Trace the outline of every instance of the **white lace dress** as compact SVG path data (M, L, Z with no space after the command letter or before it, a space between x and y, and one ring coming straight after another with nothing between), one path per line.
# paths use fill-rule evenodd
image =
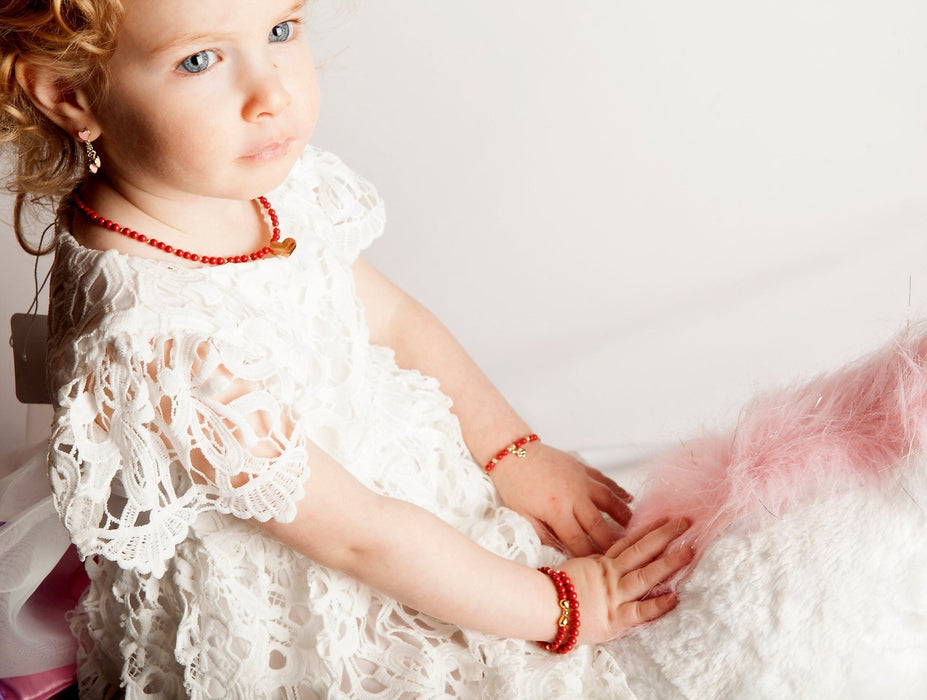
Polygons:
M610 645L579 647L566 657L551 655L530 642L489 637L421 615L337 572L315 564L262 533L253 522L291 518L313 475L302 445L313 440L372 489L419 504L488 549L532 567L557 564L562 556L541 544L527 522L501 505L488 478L468 455L448 401L433 379L398 369L389 350L371 345L349 265L384 226L383 208L373 189L332 156L309 148L287 182L271 197L286 233L299 241L293 256L199 270L82 247L62 232L54 265L50 367L58 404L50 448L51 481L58 511L85 560L92 583L73 616L83 697L228 698L631 698L925 697L927 693L927 548L922 546L927 510L927 455L911 454L907 478L876 492L861 489L735 526L708 551L681 590L678 610Z
M262 533L253 521L288 520L312 479L302 440L313 440L372 489L426 507L488 549L531 566L558 563L559 554L540 545L530 525L500 504L491 483L465 449L457 422L435 380L397 368L390 350L371 345L349 266L384 226L383 207L373 188L329 154L309 148L288 180L270 197L286 234L299 241L292 257L196 269L133 256L84 249L66 231L60 235L53 276L50 367L57 406L50 451L51 478L58 511L85 561L92 583L71 623L80 645L80 683L86 697L101 697L123 686L127 696L263 698L317 697L554 696L586 694L597 686L608 697L621 695L623 675L609 655L584 649L567 659L551 656L527 642L500 639L458 629L413 611L342 574L317 565ZM254 415L271 426L265 435L255 432Z

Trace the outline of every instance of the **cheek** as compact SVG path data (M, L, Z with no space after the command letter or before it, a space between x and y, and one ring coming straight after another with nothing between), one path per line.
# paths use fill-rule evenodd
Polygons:
M307 81L306 76L300 76L299 81L297 95L298 105L294 105L301 116L300 120L303 128L308 129L309 133L314 129L319 115L320 107L320 94L319 87L314 75Z
M161 150L161 146L166 138L166 130L162 130L158 117L145 111L123 98L119 102L107 104L101 123L103 127L103 145L105 153L109 158L118 160L123 167L132 168L132 161L146 161L157 155Z
M285 63L280 64L286 75L284 79L284 85L288 90L293 98L293 106L301 117L310 122L310 126L314 124L319 112L320 98L320 89L312 55L306 46Z
M156 109L152 110L150 105L134 105L129 101L113 108L109 124L110 137L107 154L118 160L125 170L171 170L195 167L199 161L208 159L216 148L216 138L221 131L209 116L209 110L202 106L187 112L170 109L171 105L155 102Z

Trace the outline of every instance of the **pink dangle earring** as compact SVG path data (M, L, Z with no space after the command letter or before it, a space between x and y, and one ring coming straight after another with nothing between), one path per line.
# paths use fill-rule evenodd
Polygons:
M88 163L87 167L90 173L96 174L101 167L101 160L94 148L90 136L90 131L86 129L81 131L76 134L85 147Z

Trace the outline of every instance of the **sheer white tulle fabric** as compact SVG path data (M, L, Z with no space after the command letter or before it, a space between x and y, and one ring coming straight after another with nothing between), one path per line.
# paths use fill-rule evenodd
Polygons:
M74 663L74 641L64 622L64 616L75 601L74 596L66 596L70 591L69 579L76 563L71 561L71 571L61 570L69 561L61 562L70 545L66 531L61 526L48 491L46 454L47 444L43 443L0 456L0 679L43 672Z
M557 563L560 555L541 546L530 525L500 505L488 479L470 459L448 401L433 379L398 369L389 350L369 345L362 309L355 295L349 264L384 227L383 207L373 188L332 156L310 148L285 184L270 196L286 233L299 241L293 256L240 265L193 269L132 256L82 249L68 233L61 233L53 278L51 367L58 405L50 449L51 478L58 511L85 560L92 584L71 622L79 643L80 684L87 697L107 697L122 684L128 697L423 697L441 695L559 695L593 687L604 672L611 677L610 698L622 674L607 656L584 650L565 663L522 641L500 640L461 630L412 611L343 575L317 565L263 534L253 521L288 520L312 479L303 444L313 440L371 488L413 502L435 513L489 549L532 566Z

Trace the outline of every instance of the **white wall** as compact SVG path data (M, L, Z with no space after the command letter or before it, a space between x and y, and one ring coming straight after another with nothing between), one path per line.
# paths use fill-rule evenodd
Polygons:
M908 318L909 292L916 311L927 301L927 47L923 40L927 6L917 0L814 0L662 2L514 0L457 2L407 1L366 3L348 28L347 48L325 72L323 121L317 139L374 179L388 200L391 233L371 251L371 258L443 317L541 433L572 447L671 440L702 425L728 419L756 387L786 381L835 365L882 341Z
M439 314L544 437L570 447L670 441L703 425L726 421L755 389L832 367L881 342L927 304L927 45L923 40L927 8L920 0L752 0L655 1L595 0L568 4L551 0L381 0L363 3L347 23L317 40L317 59L330 58L323 71L323 116L315 139L375 181L388 202L389 234L370 251L370 259ZM1 238L0 286L4 316L29 304L31 269L9 234ZM12 398L7 352L0 367L1 444L17 439L23 420Z

